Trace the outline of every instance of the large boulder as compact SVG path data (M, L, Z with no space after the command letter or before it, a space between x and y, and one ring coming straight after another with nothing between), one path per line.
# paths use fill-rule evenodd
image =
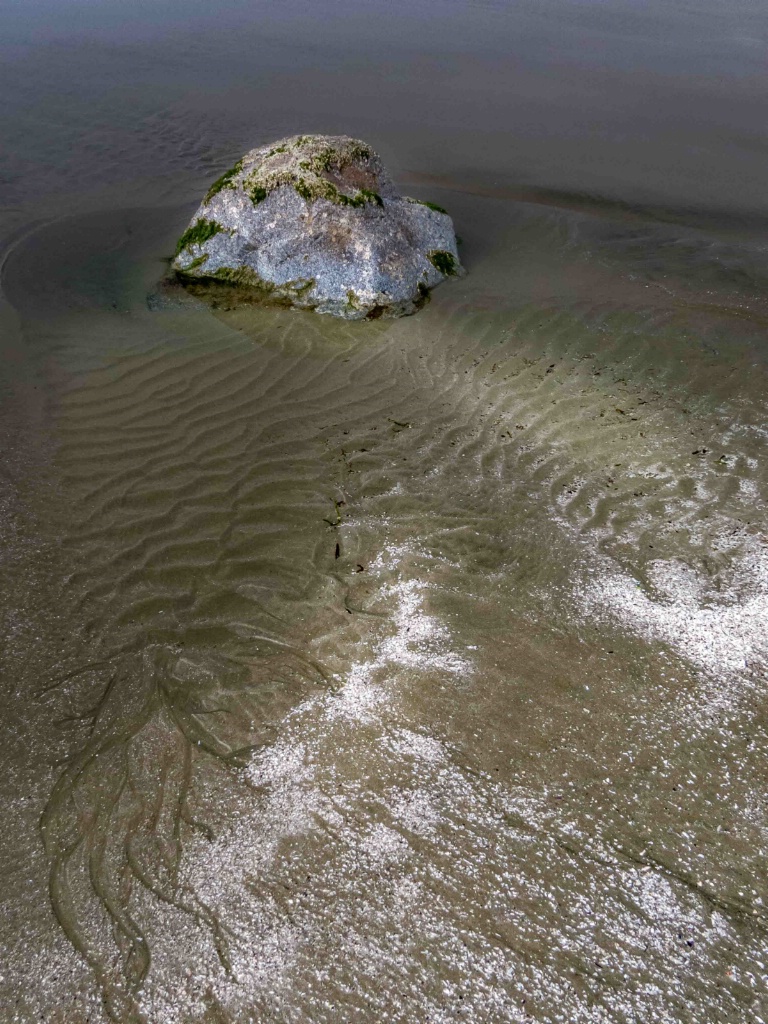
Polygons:
M246 292L349 319L413 313L422 303L430 290L446 277L462 273L452 221L442 208L399 195L376 153L364 143L344 136L296 136L251 151L212 185L179 243L172 267L186 281L229 283Z

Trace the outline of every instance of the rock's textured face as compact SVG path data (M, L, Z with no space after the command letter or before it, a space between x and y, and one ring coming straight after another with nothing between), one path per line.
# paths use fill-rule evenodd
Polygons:
M399 195L375 153L365 144L345 136L296 136L249 152L211 187L179 243L173 267L183 278L227 282L280 301L350 319L415 312L431 288L448 276L462 273L452 221L442 209Z

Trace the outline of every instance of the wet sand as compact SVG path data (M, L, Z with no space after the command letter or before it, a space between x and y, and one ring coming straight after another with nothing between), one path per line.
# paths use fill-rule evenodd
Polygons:
M401 184L452 212L469 276L440 287L416 317L353 324L291 310L207 305L160 287L168 256L204 181L229 161L227 129L195 132L191 114L146 114L138 104L135 123L91 136L121 167L119 188L101 163L102 192L79 198L73 173L67 198L34 176L7 211L2 275L2 438L2 801L8 838L0 860L0 1002L11 1022L452 1022L758 1022L766 1018L766 619L768 615L764 448L768 263L757 205L684 199L661 174L645 196L619 172L604 196L584 166L561 180L516 181L498 151L470 172L472 144L465 133L442 168L409 141L408 113L391 132L406 154ZM188 164L180 179L134 173L126 141L143 137L154 166ZM159 67L148 43L134 43L150 69ZM94 113L93 98L75 103L73 117Z

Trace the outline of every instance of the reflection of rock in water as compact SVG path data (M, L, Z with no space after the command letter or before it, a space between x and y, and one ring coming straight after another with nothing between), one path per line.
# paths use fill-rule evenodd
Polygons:
M441 1019L461 1001L514 1020L533 999L541 1021L639 1013L661 1022L666 1004L728 1019L751 1014L754 996L738 978L711 985L733 967L743 980L760 945L763 919L748 909L764 893L757 864L759 808L745 824L738 810L763 783L762 739L741 749L734 724L758 696L733 689L728 722L702 722L676 713L702 686L691 664L649 637L585 616L572 584L609 563L619 579L652 587L656 563L674 560L721 578L760 521L762 390L752 365L763 358L747 305L721 281L717 317L702 311L696 287L699 261L711 289L718 270L686 247L674 284L654 285L667 248L672 264L682 248L653 232L626 254L627 231L578 217L458 198L481 236L497 240L487 266L408 321L347 324L285 311L170 309L151 315L136 301L117 317L92 304L71 318L51 299L49 321L30 328L30 342L51 349L70 375L57 412L59 501L40 510L64 536L59 555L68 576L57 634L40 616L42 715L78 718L67 741L70 757L43 819L57 913L107 989L113 1017L185 1022L200 1017L349 1021L399 1006L399 1020ZM701 959L678 955L694 933ZM679 782L693 770L700 781L695 794ZM328 681L346 683L338 700L328 696Z

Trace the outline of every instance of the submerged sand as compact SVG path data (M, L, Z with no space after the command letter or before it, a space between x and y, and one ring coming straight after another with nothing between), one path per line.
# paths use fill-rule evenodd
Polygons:
M23 357L5 422L25 425L11 436L4 494L6 646L2 791L11 840L4 858L2 1001L15 1021L228 1021L761 1021L766 916L764 671L766 614L764 349L767 261L750 242L593 206L589 211L437 188L433 194L464 225L467 277L405 321L343 324L314 314L264 308L216 309L158 292L164 243L184 219L174 208L55 220L18 241L4 264L5 320Z

